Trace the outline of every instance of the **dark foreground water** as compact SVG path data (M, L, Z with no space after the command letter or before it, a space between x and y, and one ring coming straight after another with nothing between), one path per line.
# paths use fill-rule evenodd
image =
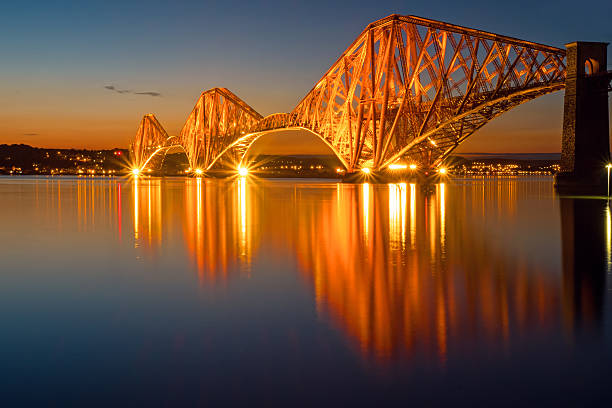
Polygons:
M331 182L182 179L0 178L0 396L3 406L33 405L128 406L234 405L335 406L514 405L612 406L611 215L604 199L560 199L554 195L551 178L449 180L426 191L412 184L346 185Z

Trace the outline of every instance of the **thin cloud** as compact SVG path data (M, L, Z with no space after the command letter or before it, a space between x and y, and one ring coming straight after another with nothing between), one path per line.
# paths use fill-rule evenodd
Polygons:
M127 93L131 93L131 91L129 90L123 90L119 89L112 85L108 85L103 87L108 90L109 90L122 94Z
M131 90L123 89L119 89L113 85L105 85L104 88L111 91L116 92L120 94L127 94L142 95L154 97L160 97L161 93L154 91L150 91L136 92Z
M134 92L134 94L139 95L146 95L150 96L155 97L161 96L161 93L152 91L149 91L145 92Z
M38 133L24 133L21 135L26 136L37 136L40 134Z

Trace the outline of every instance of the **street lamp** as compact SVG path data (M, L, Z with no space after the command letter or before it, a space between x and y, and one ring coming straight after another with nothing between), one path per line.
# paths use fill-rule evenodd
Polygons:
M610 169L612 168L612 164L608 163L606 166L607 172L607 197L609 201L610 195Z

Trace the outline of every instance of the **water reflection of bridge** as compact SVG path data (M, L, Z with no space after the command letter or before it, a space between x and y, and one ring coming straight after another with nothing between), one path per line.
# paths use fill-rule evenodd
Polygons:
M502 347L527 332L546 331L561 325L573 330L577 326L597 324L601 307L604 253L586 252L596 260L594 269L581 270L568 260L567 244L573 245L575 230L564 227L564 258L562 280L558 241L547 240L560 235L558 219L550 217L550 211L559 211L549 181L521 183L512 180L491 184L473 182L468 186L438 184L434 192L427 194L412 184L368 185L301 185L274 183L274 189L241 179L230 182L190 179L173 182L149 179L135 181L133 192L135 240L145 256L154 256L164 241L162 234L180 229L202 285L225 281L235 274L250 273L254 262L267 251L289 254L297 260L304 277L312 284L318 314L342 329L364 355L384 359L395 356L436 355L444 361L450 344L462 343L469 348L484 340ZM609 221L604 213L590 212L594 227L604 230ZM537 207L523 207L527 196L536 198ZM597 247L610 253L609 230L605 247ZM562 217L567 220L567 204ZM531 230L532 236L520 235ZM534 246L542 252L533 253Z

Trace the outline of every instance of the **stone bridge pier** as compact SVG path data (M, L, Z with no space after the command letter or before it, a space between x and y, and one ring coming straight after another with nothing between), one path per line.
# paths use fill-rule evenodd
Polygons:
M608 98L609 86L612 73L607 71L607 43L595 42L575 42L566 44L567 60L562 142L561 171L556 177L555 186L560 194L607 194L607 171L606 166L610 161L610 138L608 106Z

